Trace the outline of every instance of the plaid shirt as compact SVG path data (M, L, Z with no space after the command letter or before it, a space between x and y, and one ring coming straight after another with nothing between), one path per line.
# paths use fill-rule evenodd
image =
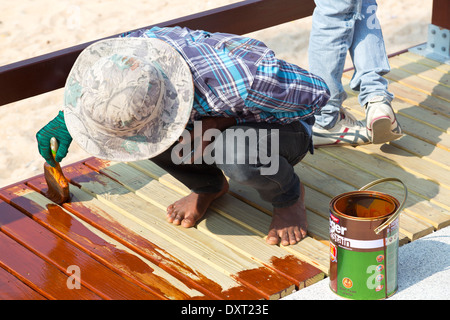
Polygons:
M211 33L199 30L194 31L187 28L164 28L155 27L145 30L141 30L121 35L123 37L141 37L158 38L170 44L181 54L188 64L191 70L195 87L194 103L191 120L196 120L205 116L234 117L238 123L251 122L288 123L299 121L308 123L309 130L313 122L313 115L315 111L323 107L329 99L329 90L322 79L293 64L277 59L273 51L257 40L241 36L223 33Z

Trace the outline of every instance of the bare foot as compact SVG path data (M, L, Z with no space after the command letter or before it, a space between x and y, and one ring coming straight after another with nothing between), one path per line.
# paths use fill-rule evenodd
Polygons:
M291 206L283 208L274 208L272 220L266 240L268 244L276 244L280 243L285 246L289 245L293 245L300 241L302 238L306 237L307 227L306 209L304 203L304 196L305 192L304 187L301 183L301 195L297 202Z
M172 204L168 206L167 211L166 217L169 222L177 225L181 225L186 228L193 227L203 216L206 212L210 205L212 201L221 196L227 192L229 187L228 182L224 179L224 184L222 190L217 193L191 193Z

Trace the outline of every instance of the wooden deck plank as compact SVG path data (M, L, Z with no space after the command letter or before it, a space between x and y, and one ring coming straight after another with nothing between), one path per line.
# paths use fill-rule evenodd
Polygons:
M400 245L413 241L433 231L450 225L450 127L450 66L407 52L389 59L393 70L386 76L390 81L390 90L396 95L392 103L405 134L401 139L382 145L365 145L357 147L318 148L313 155L309 154L294 168L305 187L309 236L294 246L269 246L265 241L273 209L271 204L262 200L254 189L230 181L229 193L216 200L196 227L187 229L168 223L165 218L166 206L190 192L177 180L149 160L117 164L90 158L63 168L71 181L72 201L58 207L46 198L46 185L43 175L0 189L0 212L7 212L0 216L0 299L86 299L137 298L138 293L152 299L276 299L322 279L329 269L328 225L330 199L336 195L358 189L369 182L382 177L398 177L408 186L409 195L400 218ZM83 297L62 288L69 275L65 270L68 264L78 264L90 274L101 274L111 280L98 284L93 277L82 279ZM366 117L358 102L356 93L349 88L352 71L344 73L343 84L349 96L343 104L360 120ZM401 185L389 182L372 188L402 199L404 190ZM122 284L128 287L123 292L118 289Z
M334 154L338 158L347 159L348 163L351 163L362 170L372 171L379 177L384 177L388 176L392 177L396 177L407 183L410 191L418 196L427 200L446 210L450 210L450 190L428 179L423 179L422 177L406 171L400 165L388 165L386 161L378 157L373 157L365 151L367 149L361 148L345 148L345 152L340 148L328 148L329 152Z
M46 298L37 292L15 277L10 273L4 269L0 268L0 300L46 300Z
M197 259L197 264L201 261L234 278L261 294L267 299L277 298L294 290L295 285L287 279L279 276L271 270L247 258L206 236L194 228L181 228L169 223L165 219L165 207L159 209L152 203L146 201L123 186L105 175L96 172L85 166L67 167L66 175L69 180L80 185L83 189L90 192L98 198L129 217L139 219L140 223L167 240L188 251ZM267 276L256 280L250 275L242 271L257 270L260 276L265 272ZM153 191L154 195L158 193L159 200L171 196L160 191L157 186ZM140 185L139 179L133 178L131 184ZM149 185L159 182L148 180ZM89 175L89 182L84 178ZM77 181L80 176L84 177ZM75 168L77 172L74 175Z
M304 176L312 175L311 181L314 181L314 187L333 196L350 191L357 190L368 183L380 178L379 176L367 171L361 170L345 161L343 161L326 152L323 148L316 150L317 157L313 156L307 156L298 167L309 166L302 171ZM437 229L443 228L449 224L448 214L440 208L426 200L413 194L409 194L404 210L414 215L418 215L427 222L431 224ZM372 189L396 196L401 202L403 195L403 188L397 184L384 184ZM400 223L400 241L404 233L410 233L408 225L401 220ZM337 183L342 180L345 184Z
M69 266L77 266L83 274L80 283L84 286L104 299L154 299L155 295L149 295L138 287L131 283L71 244L65 241L23 214L18 210L4 202L0 200L0 230L38 256L59 269L62 272L68 273Z
M416 63L431 67L444 73L450 74L450 65L433 60L411 52L406 52L398 56L400 57L400 58L415 62Z
M230 185L229 194L236 198L253 207L253 209L249 208L243 204L233 201L236 205L233 210L228 211L234 214L234 210L237 210L236 214L240 216L234 220L245 227L250 229L264 237L267 233L268 227L270 224L270 217L273 209L271 204L261 199L255 189L247 187L233 181L228 181ZM145 160L127 163L132 167L137 169L159 181L163 184L182 194L186 194L188 190L182 183L178 181L151 161ZM326 221L310 211L310 207L307 205L308 226L309 224L308 232L310 235L322 240L329 238L328 227L328 218ZM246 210L250 210L254 215L240 215L239 213L243 211L243 206ZM212 209L224 214L213 202ZM252 223L245 223L249 216L252 216ZM227 194L224 198L228 199L229 204L233 202ZM252 228L254 224L259 224L259 228ZM215 203L219 203L222 201L218 198ZM306 244L296 246L306 246ZM258 209L260 212L253 210Z
M410 73L398 68L392 68L390 72L384 76L388 79L395 81L405 86L424 93L428 95L436 97L446 101L447 103L450 102L450 93L447 86L439 84L433 82Z
M448 155L448 151L437 147L424 141L408 135L405 135L400 139L388 143L398 148L406 151L417 157L418 157L428 162L432 165L439 166L447 170L450 170L450 158Z
M134 254L129 250L103 233L74 216L66 210L56 205L44 196L30 188L24 185L14 185L0 191L0 197L13 205L34 220L57 235L88 254L129 281L137 285L144 290L155 299L163 299L163 296L158 293L158 290L152 287L154 280L152 276L153 267L148 261Z
M160 293L169 299L183 300L188 299L200 299L204 298L213 299L222 299L211 292L205 289L203 294L191 287L203 289L204 280L200 274L196 273L189 269L180 261L175 258L164 249L155 245L151 241L153 234L104 204L85 192L70 184L71 201L62 205L65 209L122 244L153 263L152 267L153 273L148 276L153 288L157 288ZM42 176L30 180L27 184L34 189L44 194L47 192L47 186ZM193 281L189 281L191 276L202 284L197 284ZM188 282L188 285L177 279L180 278ZM164 245L164 248L170 249L170 247Z
M267 216L259 211L252 211L253 207L246 207L247 210L240 210L244 204L229 195L225 195L212 203L211 210L214 206L216 212L220 213L224 218L219 218L219 215L209 212L208 217L205 221L217 221L225 227L228 227L229 234L247 234L246 239L248 242L244 251L241 247L242 242L239 238L239 243L234 243L235 238L231 236L226 244L242 254L257 260L262 264L274 269L285 277L289 278L295 282L297 287L303 287L304 283L312 278L323 278L323 273L303 262L289 255L275 246L267 245L262 239L264 235L261 231L261 229L267 232L268 223L260 219L256 227L243 228L239 227L240 223L238 216L247 222L258 220L258 215ZM143 173L122 163L117 163L112 165L108 162L95 160L87 164L116 179L124 185L130 188L140 196L156 205L160 205L161 209L165 208L170 204L189 192L186 187L182 185L177 188L181 193L174 190L170 190L163 185L155 182L147 183L148 178L153 179L149 176L143 177ZM207 231L209 235L214 237L219 241L223 242L224 238L218 237L201 226L203 221L198 224L197 229L203 231ZM249 246L254 242L256 255L252 252L249 252ZM163 188L165 197L159 197ZM278 267L282 265L283 271ZM142 181L142 183L136 183L136 181ZM257 241L250 240L255 238Z
M420 198L427 200L446 210L447 210L449 198L446 196L449 190L441 187L433 182L417 177L412 174L406 172L400 168L386 164L386 162L378 158L373 157L365 153L347 148L329 148L324 151L341 161L343 161L354 166L360 170L368 172L379 178L390 177L396 177L403 181L408 186L408 194L410 195L414 194ZM430 231L431 232L433 227L424 221L422 227ZM403 214L409 214L407 211Z
M443 99L430 95L426 92L420 90L416 90L416 88L403 85L403 84L396 81L390 81L389 85L389 89L395 96L397 98L416 105L420 106L447 118L450 118L450 113L449 102ZM349 84L353 71L349 71L343 74L342 82L344 86ZM349 88L346 92L352 92Z
M401 125L404 133L433 145L446 151L450 151L450 135L445 131L443 129L449 120L447 119L444 121L436 121L442 125L442 129L432 124L432 120L425 117L420 121L408 115L405 116L404 112L398 112L397 105L398 99L394 98L392 105L397 114L397 118ZM344 106L350 109L352 113L360 118L364 118L365 114L364 110L360 106L354 92L350 90L348 92L351 96L344 102ZM413 117L417 117L420 115L416 115Z
M96 300L101 299L100 297L83 286L76 290L71 289L67 284L70 280L68 276L44 260L40 258L12 239L7 236L2 232L0 232L0 266L6 270L36 291L48 299L77 300Z
M418 158L410 156L411 154L401 149L395 147L394 145L387 144L383 146L383 152L380 154L380 147L375 145L368 145L361 149L364 153L370 154L401 168L406 171L423 178L431 181L448 189L450 188L450 177L448 169L438 166L430 166L430 164Z
M392 69L392 67L401 69L411 74L416 75L419 77L438 84L443 85L450 88L450 74L444 73L432 67L428 66L424 64L416 63L401 57L403 55L399 55L388 59Z
M421 221L416 222L414 218L409 218L410 213L404 210L403 210L400 221L400 240L404 243L403 235L407 236L411 240L415 239L423 235L427 232L431 232L430 228L431 226L427 224L425 229ZM316 183L314 187L320 188L323 193L328 193L330 199L339 194L356 190L359 188L350 187L347 183L341 183L339 184L335 183L331 185ZM347 182L352 180L352 174L350 170L348 170L348 163L347 166L346 175L337 175L328 177L332 179L337 177L340 180ZM393 192L388 190L388 192L384 186L381 191L397 197L401 201L403 195L398 192L403 190L399 188ZM308 172L313 176L316 172L310 168L302 172ZM353 171L353 175L360 175L359 170ZM379 177L374 177L374 179L365 181L365 183L360 185L359 187L373 180Z
M238 201L226 196L226 205L231 207L224 209L225 204L223 199L216 199L211 205L210 209L231 219L251 231L256 233L261 237L265 237L272 218L262 212L256 211L247 203ZM329 263L328 252L328 246L322 246L320 243L316 245L311 245L311 241L302 241L293 246L282 247L297 255L301 258L317 267L323 271L328 272ZM145 173L158 179L162 184L166 185L182 195L186 195L189 191L185 186L161 169L154 169L155 165L150 161L140 161L130 164ZM256 198L248 199L248 201L258 203L258 207L264 206L263 202L258 195ZM244 186L239 186L243 189L249 189ZM255 197L254 193L248 192L248 193ZM242 210L243 206L247 209Z

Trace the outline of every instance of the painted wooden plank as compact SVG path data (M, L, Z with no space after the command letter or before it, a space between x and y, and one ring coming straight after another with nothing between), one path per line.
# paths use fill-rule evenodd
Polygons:
M159 209L152 203L148 202L105 175L96 172L85 166L78 165L66 168L65 175L72 182L77 183L85 190L96 196L104 202L128 217L134 219L160 236L193 254L195 263L205 263L236 279L258 293L263 294L266 299L276 298L289 293L295 288L294 283L289 282L286 278L282 278L270 269L264 267L267 277L259 279L257 285L251 274L241 272L252 269L261 274L261 265L256 263L200 232L194 228L181 228L169 223L165 219L165 207ZM154 191L155 197L166 198L170 196L161 191L157 186ZM149 180L149 184L159 184L158 182ZM273 284L270 286L263 285L264 281ZM82 177L78 181L77 177ZM134 182L139 181L134 178Z
M255 211L245 203L236 201L229 198L226 198L230 200L227 205L235 204L232 208L225 210L221 209L218 205L221 200L217 199L211 204L211 210L220 213L227 213L227 216L233 215L233 219L249 230L255 231L263 238L266 234L272 218L259 211ZM326 272L328 271L329 261L328 245L319 244L312 246L310 244L316 240L306 241L305 239L293 246L282 247L286 250L299 256L300 258ZM161 183L168 186L181 194L186 194L190 191L178 181L161 169L157 169L158 174L152 173L154 165L151 161L142 161L133 163L134 167L138 168L143 172L147 174L152 175L159 179ZM263 206L262 201L259 197L250 200L259 204L257 207ZM252 217L259 215L259 224L252 224ZM245 214L249 211L253 212L253 215ZM241 209L242 207L246 208L243 213ZM244 185L240 188L246 188ZM320 224L325 227L326 224Z
M133 253L128 249L116 241L74 216L64 209L56 205L39 193L24 185L17 184L4 189L0 190L0 197L13 205L34 220L60 237L85 252L123 277L147 291L148 297L153 296L154 299L161 299L164 297L152 285L155 279L152 275L154 267L149 261Z
M303 159L302 166L307 164L308 168L303 171L306 177L308 173L312 176L310 180L314 182L316 188L320 188L324 192L329 193L335 196L345 192L357 190L368 183L377 179L380 177L368 172L360 169L325 152L327 150L318 149L314 156L308 156ZM414 194L409 194L404 210L405 211L420 218L433 225L435 229L439 229L448 225L448 216L443 209L432 204L428 201ZM383 184L372 189L377 190L394 196L401 201L403 194L403 188L395 184ZM401 221L400 224L400 240L402 240L403 230L409 234L408 225ZM344 184L339 183L335 181L342 181Z
M187 251L181 250L172 243L159 236L135 221L128 218L77 187L70 185L70 191L72 195L72 201L63 205L65 208L104 232L116 240L129 247L136 252L154 263L161 268L154 268L154 273L159 277L159 281L154 280L152 284L172 299L197 299L201 298L214 299L232 299L236 300L253 299L261 299L262 297L224 274L201 263L197 263L191 268L192 257ZM42 177L30 180L28 183L45 194L46 190L46 184Z
M80 280L81 284L104 299L156 299L156 295L149 294L130 282L121 277L108 268L69 243L63 240L20 212L16 209L4 202L0 201L0 219L1 231L9 236L46 261L55 266L63 272L67 272L70 266L76 266L83 275Z
M100 297L83 286L75 290L67 285L71 280L68 276L18 243L0 231L0 266L29 286L34 290L48 299L69 300L97 300L101 299Z
M32 289L24 283L5 270L0 267L0 300L46 300L46 298Z

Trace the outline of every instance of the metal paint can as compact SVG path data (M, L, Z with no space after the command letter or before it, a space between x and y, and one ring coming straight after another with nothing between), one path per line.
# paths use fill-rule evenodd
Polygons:
M383 178L370 183L358 190L341 194L333 198L330 203L330 287L333 292L342 297L357 300L367 300L384 299L394 294L397 290L399 215L407 197L407 189L403 182L395 178ZM381 192L368 190L372 186L387 181L397 181L403 185L405 195L401 205L395 197Z

